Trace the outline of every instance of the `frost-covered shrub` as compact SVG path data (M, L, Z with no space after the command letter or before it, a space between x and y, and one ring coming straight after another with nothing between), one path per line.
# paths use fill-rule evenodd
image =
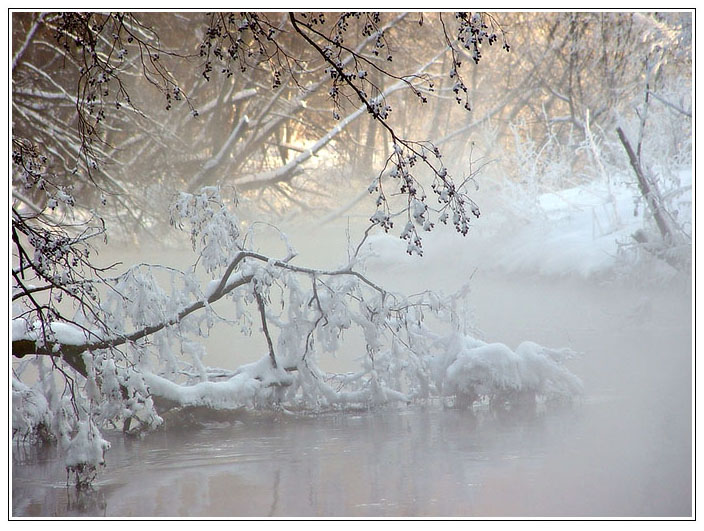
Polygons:
M47 442L52 439L51 428L53 415L48 403L43 394L37 390L30 387L13 377L12 382L12 437L23 440Z

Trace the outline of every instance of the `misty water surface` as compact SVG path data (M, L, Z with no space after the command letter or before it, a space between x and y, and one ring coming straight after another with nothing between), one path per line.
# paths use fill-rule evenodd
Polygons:
M141 40L119 51L106 36L110 57L138 68L123 77L137 105L150 112L147 120L133 120L116 109L122 105L111 75L116 115L107 113L98 174L111 177L76 203L98 208L97 195L107 186L106 211L114 229L127 211L144 222L141 250L116 239L131 228L110 233L111 250L96 257L95 266L146 262L185 269L196 260L183 233L184 250L164 251L157 244L177 237L158 232L178 187L220 183L242 211L241 220L283 220L299 253L295 265L324 268L341 266L374 215L376 197L393 211L410 205L411 196L391 185L396 157L386 153L392 140L402 161L411 145L432 160L431 168L412 170L431 209L437 207L430 181L452 174L482 209L465 239L440 236L442 222L423 240L424 258L407 257L399 234L407 220L400 214L386 244L381 230L373 234L383 253L369 261L368 276L383 287L408 293L471 286L463 313L470 334L514 348L525 340L581 353L568 367L584 381L585 394L574 403L476 411L455 409L441 400L407 407L294 416L281 413L229 413L210 420L171 417L165 428L136 439L105 431L113 446L92 490L81 492L67 486L63 461L56 448L12 447L12 516L203 517L436 517L684 517L692 515L692 278L661 277L643 265L656 260L641 245L636 269L615 268L617 251L599 252L596 238L632 245L635 229L654 230L638 185L614 128L622 123L645 168L672 200L665 208L691 209L691 178L677 181L691 159L691 13L645 14L511 14L506 17L511 54L491 53L477 65L465 59L467 88L453 52L425 70L415 70L435 53L430 30L442 20L430 15L421 31L415 15L389 33L389 47L402 51L385 67L423 88L438 76L438 106L422 114L411 92L389 96L395 132L390 138L380 121L352 121L354 110L366 97L325 110L339 77L318 80L325 67L291 40L295 85L305 91L266 88L274 56L254 68L205 83L197 60L179 66L176 54L160 54L175 78L163 86L168 105L149 84L140 67ZM28 13L13 17L13 138L31 140L50 153L74 153L88 164L92 150L75 138L76 110L88 109L96 124L104 118L101 105L70 96L105 76L94 78L43 39L31 37L40 21ZM238 328L217 327L207 339L205 365L233 369L267 356L267 344L255 327L253 338L241 337ZM166 48L199 50L203 30L196 14L150 17ZM527 253L534 264L570 243L562 231L583 218L571 250L597 249L604 272L565 253L546 270L554 277L517 273ZM348 371L366 350L360 332L349 331L339 357L320 361L322 370ZM398 81L354 66L360 89L389 90ZM276 232L262 222L261 252L280 259L288 254ZM178 100L185 93L195 74L191 112L170 111L172 84ZM568 192L558 218L540 202L548 190ZM234 319L233 307L224 299L211 306L225 318ZM528 238L531 245L524 254L503 252ZM75 161L58 163L73 184ZM461 103L476 110L467 116L451 95L453 85ZM28 207L45 193L28 189ZM13 193L28 183L13 173ZM437 34L443 47L451 42L446 31ZM689 235L691 215L679 219ZM381 195L363 192L372 181ZM88 59L85 46L69 50ZM68 296L56 307L70 311ZM349 202L360 192L364 196L353 208ZM344 46L356 47L351 32ZM431 157L429 145L445 154ZM549 252L546 235L554 227Z
M486 338L513 346L527 338L550 346L568 346L582 353L569 367L584 380L586 395L574 406L472 413L436 405L300 417L246 414L203 425L184 426L151 434L140 440L111 436L113 446L93 492L79 494L66 487L64 470L53 452L16 452L13 464L13 516L25 516L369 516L686 516L691 514L691 313L689 285L629 286L605 281L516 277L478 272L473 279L471 298L476 324Z

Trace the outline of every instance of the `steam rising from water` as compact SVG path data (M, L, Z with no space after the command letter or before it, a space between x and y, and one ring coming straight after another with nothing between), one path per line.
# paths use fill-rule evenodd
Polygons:
M251 416L209 426L154 434L140 441L116 440L95 493L80 510L67 505L60 460L15 466L13 478L13 514L103 514L121 516L685 516L692 513L691 292L687 281L659 285L601 279L550 278L505 274L482 262L481 240L456 240L466 247L457 261L458 249L438 243L431 258L370 262L369 275L391 287L408 291L430 288L448 289L470 280L471 289L467 309L470 322L486 340L503 342L513 348L524 339L555 347L569 347L583 354L569 366L585 382L585 399L573 408L479 413L431 408L293 419ZM344 254L344 239L321 232L298 237L301 264L335 265ZM209 340L207 364L231 366L256 359L263 350L219 331ZM364 347L351 336L346 356ZM344 358L330 362L344 367Z

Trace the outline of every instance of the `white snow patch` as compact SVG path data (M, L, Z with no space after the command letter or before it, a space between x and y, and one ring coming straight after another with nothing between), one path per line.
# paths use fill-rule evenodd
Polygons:
M548 276L576 275L586 278L612 271L624 263L620 254L623 244L634 244L633 233L648 227L653 230L650 213L634 183L627 184L614 178L611 183L597 181L571 188L539 195L528 205L524 204L519 210L510 200L508 207L486 208L481 219L474 222L472 231L464 239L440 223L432 232L423 235L423 247L426 257L420 260L405 253L406 245L397 235L377 234L368 238L360 254L371 267L383 269L427 268L430 262L439 271L451 265L478 264L477 258L481 257L481 268L494 268L511 273L537 273ZM677 216L677 223L691 233L692 217L692 172L690 168L680 171L672 190L660 190L669 210Z
M221 279L216 279L211 281L206 285L206 287L204 293L205 298L207 299L211 297L215 292L218 286L220 285Z

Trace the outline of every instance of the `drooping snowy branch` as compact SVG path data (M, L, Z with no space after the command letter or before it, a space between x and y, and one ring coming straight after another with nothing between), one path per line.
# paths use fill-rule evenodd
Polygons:
M189 317L202 309L207 314L211 305L228 296L237 304L255 304L268 345L267 355L273 370L306 371L318 382L327 378L315 367L316 337L325 352L336 352L345 330L356 326L364 336L368 355L363 365L367 380L356 378L357 392L364 381L367 386L381 374L378 362L391 354L383 350L393 344L396 355L405 348L405 355L414 360L417 370L426 364L432 345L439 338L422 326L423 312L428 311L448 322L458 322L451 309L436 296L426 293L410 298L388 292L360 272L348 265L339 269L327 270L298 266L291 263L292 255L282 259L275 259L244 248L243 242L236 235L232 249L241 248L229 262L224 262L221 255L213 254L212 243L222 243L223 228L237 226L222 204L216 190L211 188L196 197L183 193L173 209L175 225L185 221L176 215L187 216L204 265L209 271L223 271L202 290L186 275L183 280L190 288L178 290L179 296L166 295L148 272L139 274L134 269L114 281L114 290L106 294L103 310L110 312L106 327L94 329L61 322L31 323L22 317L13 320L13 354L18 358L32 353L61 357L86 378L89 372L85 356L93 356L102 351L113 351L125 345L146 352L170 335L187 333ZM276 314L266 302L272 285L278 285L287 294L282 302L288 312ZM139 326L129 331L124 326L130 320ZM184 293L191 293L195 300L183 300ZM299 277L307 280L308 288L301 284ZM343 380L343 386L352 384L352 380ZM270 324L278 331L275 335L269 328ZM401 393L408 398L415 393Z
M188 234L199 256L198 263L213 279L203 284L190 272L139 264L114 279L104 279L95 314L85 314L73 319L30 312L13 319L13 355L20 360L13 386L17 436L56 438L66 451L67 465L79 481L90 481L108 448L99 430L112 426L128 430L154 427L162 424L161 412L174 408L238 409L243 407L327 410L448 398L456 404L488 401L499 403L537 397L569 397L580 392L580 382L562 365L569 353L546 349L527 342L514 351L503 345L485 343L463 333L463 320L455 308L460 295L446 296L426 291L412 296L389 292L365 274L358 246L349 263L332 270L295 265L296 252L289 246L285 257L273 258L257 251L217 188L207 187L197 194L180 193L170 209L173 225ZM218 323L234 326L249 334L258 322L267 350L252 353L251 361L231 371L207 367L198 338ZM357 367L349 372L329 372L320 365L330 356L351 356ZM33 387L23 383L20 378L31 354L44 376ZM63 392L57 390L45 365L46 360L71 383ZM363 350L350 353L345 336L363 337ZM220 318L214 306L234 308L235 321ZM164 286L155 280L157 270L170 278Z

